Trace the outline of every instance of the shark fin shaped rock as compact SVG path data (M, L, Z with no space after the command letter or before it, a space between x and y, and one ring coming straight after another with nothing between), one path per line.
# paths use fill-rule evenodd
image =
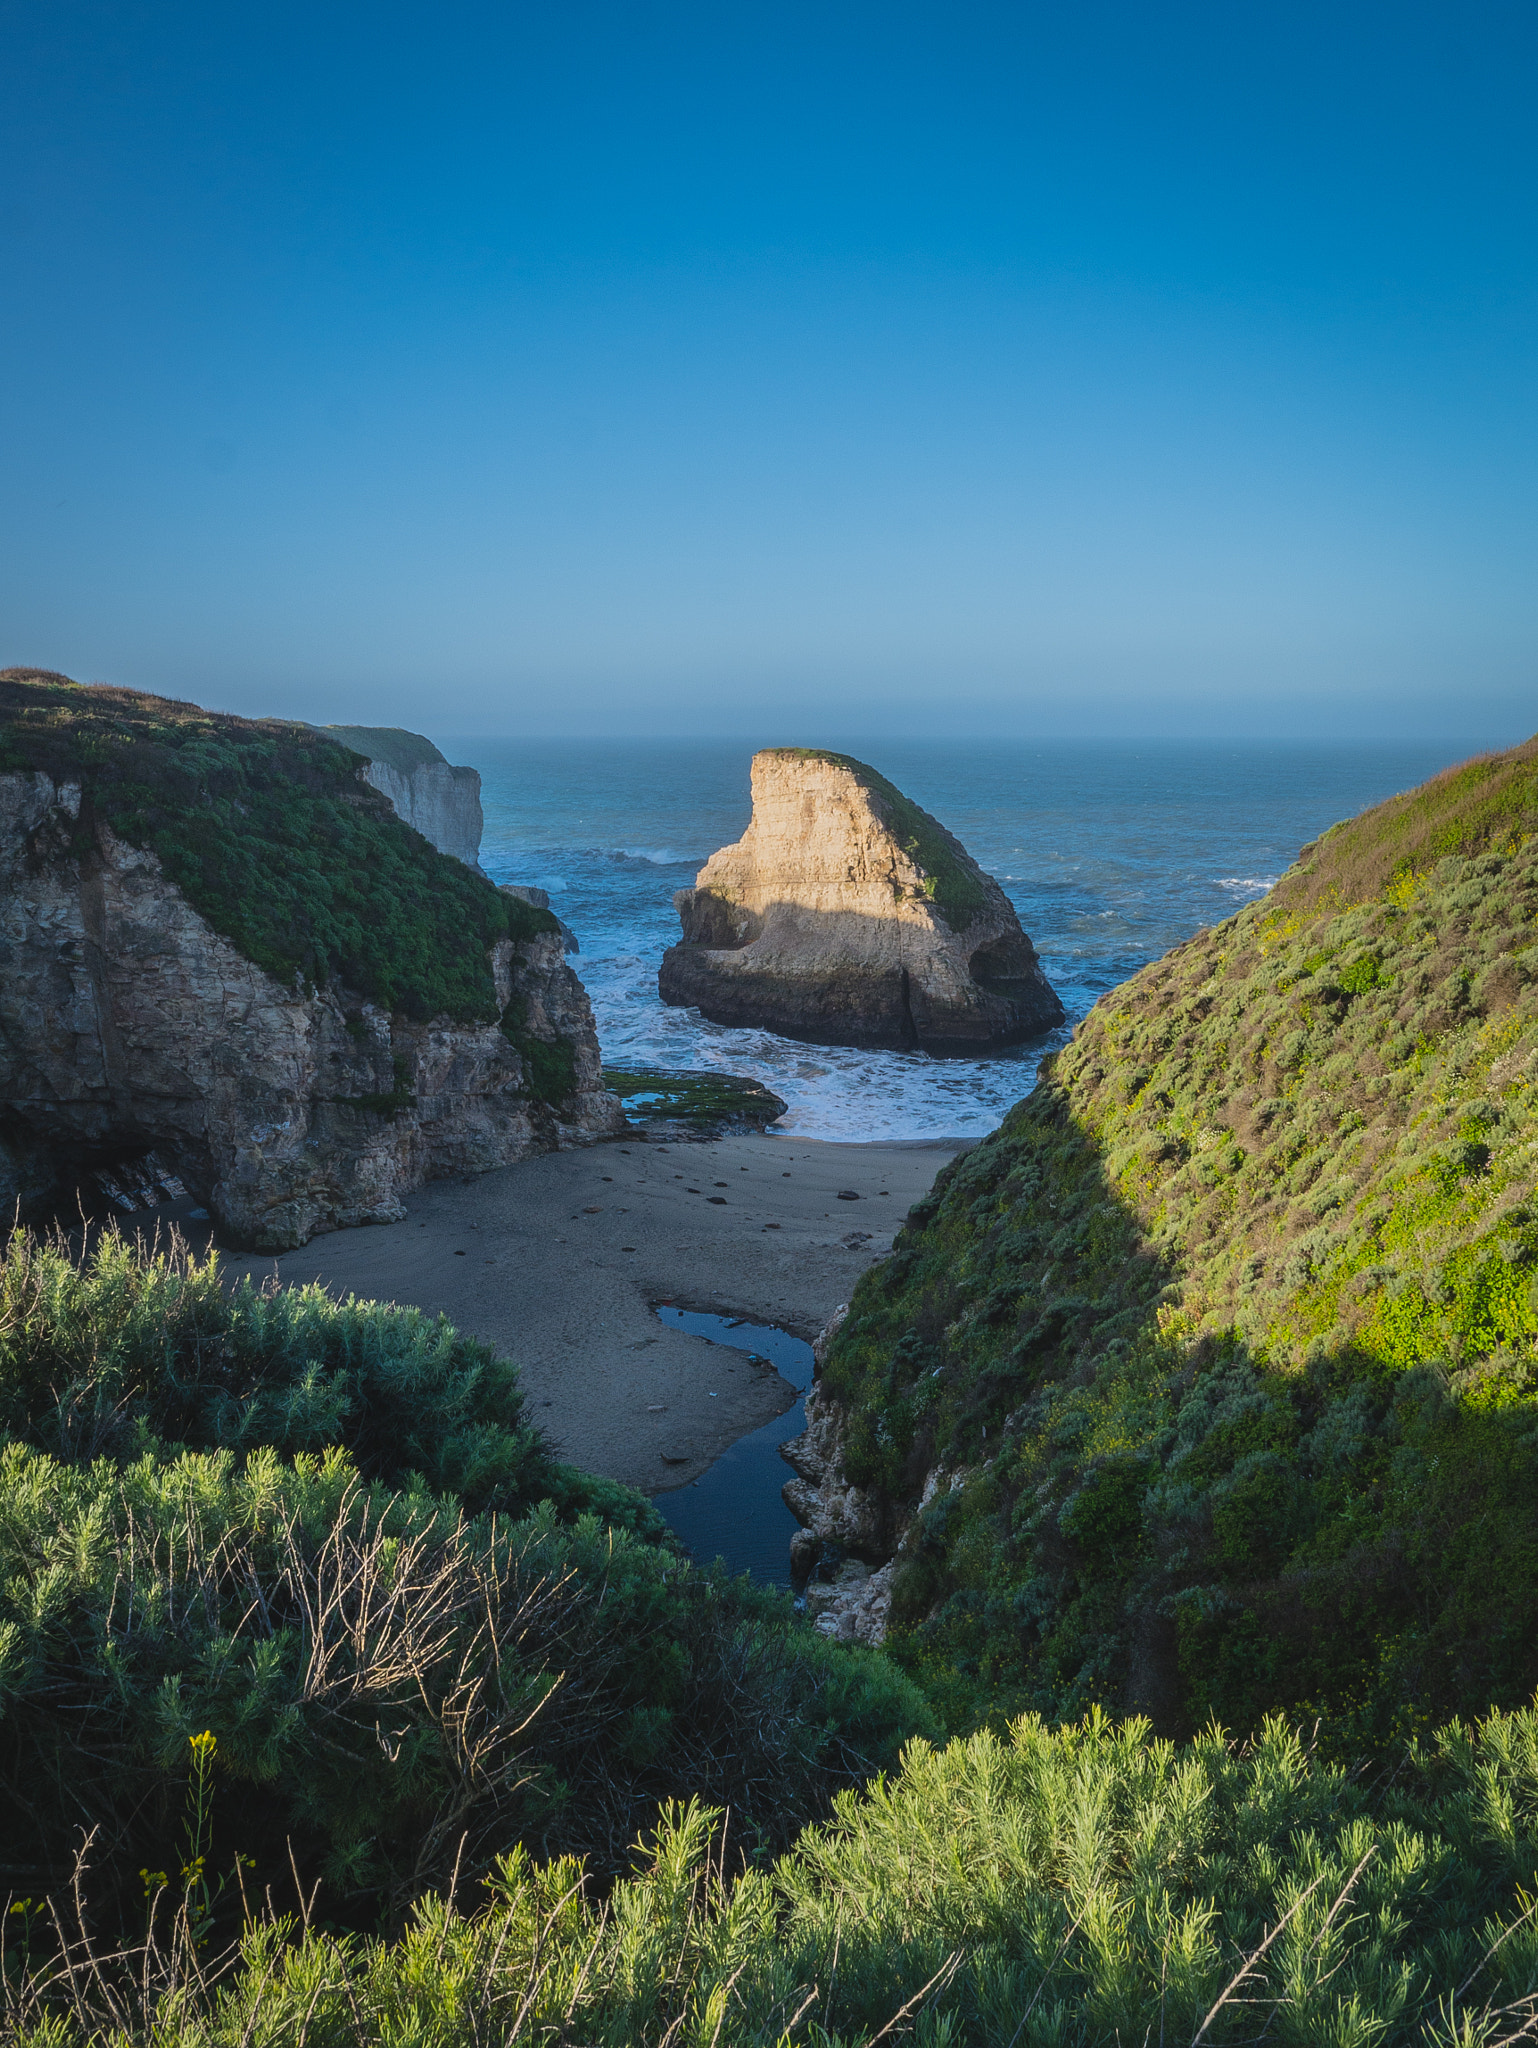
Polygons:
M662 999L728 1025L755 1027L816 1043L975 1054L1033 1037L1063 1022L1065 1013L1008 898L948 831L874 770L845 755L810 749L761 750L752 762L753 815L743 838L710 857L691 888L675 894L684 939L665 953L658 978Z

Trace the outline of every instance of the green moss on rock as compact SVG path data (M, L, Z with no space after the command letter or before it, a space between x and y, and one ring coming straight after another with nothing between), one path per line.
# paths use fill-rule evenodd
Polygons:
M604 1067L604 1088L619 1097L629 1118L638 1122L685 1126L703 1135L735 1129L761 1129L783 1115L789 1105L759 1082L751 1078L711 1072L672 1072L647 1068L627 1069Z

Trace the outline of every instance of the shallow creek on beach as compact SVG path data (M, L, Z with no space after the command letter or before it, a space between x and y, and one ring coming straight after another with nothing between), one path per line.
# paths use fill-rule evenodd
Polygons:
M748 1571L757 1583L791 1588L790 1543L798 1525L779 1492L790 1472L777 1447L804 1429L804 1398L813 1381L812 1345L772 1326L662 1305L655 1312L666 1325L769 1362L798 1392L798 1399L782 1414L731 1445L696 1481L654 1497L654 1504L701 1565L720 1557L733 1575Z

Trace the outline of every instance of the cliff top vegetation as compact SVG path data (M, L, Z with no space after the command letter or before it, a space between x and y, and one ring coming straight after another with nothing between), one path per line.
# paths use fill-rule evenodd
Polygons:
M1271 893L1105 996L995 1135L947 1169L899 1238L892 1258L861 1280L823 1381L846 1409L850 1477L910 1505L936 1466L944 1476L903 1552L893 1647L965 1721L990 1703L1070 1716L1093 1702L1148 1711L1166 1730L1192 1730L1212 1714L1247 1729L1276 1707L1324 1719L1325 1739L1352 1753L1395 1742L1441 1716L1530 1700L1538 1669L1538 846L1532 744L1461 767L1326 834Z
M1318 915L1327 910L1340 910L1403 890L1445 858L1470 857L1491 848L1511 847L1531 831L1538 812L1538 737L1505 752L1482 755L1452 766L1416 788L1336 825L1301 852L1298 862L1279 882L1269 901L1269 917Z
M873 808L911 859L928 885L927 892L939 915L953 930L962 931L988 904L988 894L982 873L960 842L943 826L880 773L852 757L823 749L788 748L765 750L785 758L823 761L852 773L870 797Z
M495 1021L499 1012L488 955L494 942L560 930L554 915L508 896L403 823L386 799L362 780L360 755L309 726L277 720L249 720L130 690L78 685L59 675L11 669L0 674L0 772L33 771L82 786L81 854L98 819L131 844L153 852L195 909L238 950L281 982L340 983L366 1000L418 1021L442 1015L459 1022Z
M435 765L450 765L440 750L424 736L399 728L381 728L334 724L319 729L339 744L374 761L381 762L406 777L419 767Z

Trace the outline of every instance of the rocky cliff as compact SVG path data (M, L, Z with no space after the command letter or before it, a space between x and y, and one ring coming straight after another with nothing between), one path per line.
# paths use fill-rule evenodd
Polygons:
M258 1249L287 1249L318 1230L400 1217L403 1192L428 1177L482 1170L620 1128L623 1113L604 1089L587 995L565 961L558 922L431 849L362 780L352 757L303 728L212 717L194 707L14 674L0 684L0 1199L35 1199L87 1169L153 1149L202 1197L233 1238Z
M801 749L776 749L757 753L752 764L753 816L743 839L711 856L691 890L677 892L684 941L665 953L658 980L663 1001L697 1007L714 1022L761 1027L814 1042L968 1053L1019 1041L1059 1024L1065 1015L1006 896L947 831L876 772L845 756Z
M397 813L441 851L477 869L483 826L480 773L471 767L451 765L436 746L422 736L403 729L334 725L323 728L334 740L367 758L366 779L390 801Z

